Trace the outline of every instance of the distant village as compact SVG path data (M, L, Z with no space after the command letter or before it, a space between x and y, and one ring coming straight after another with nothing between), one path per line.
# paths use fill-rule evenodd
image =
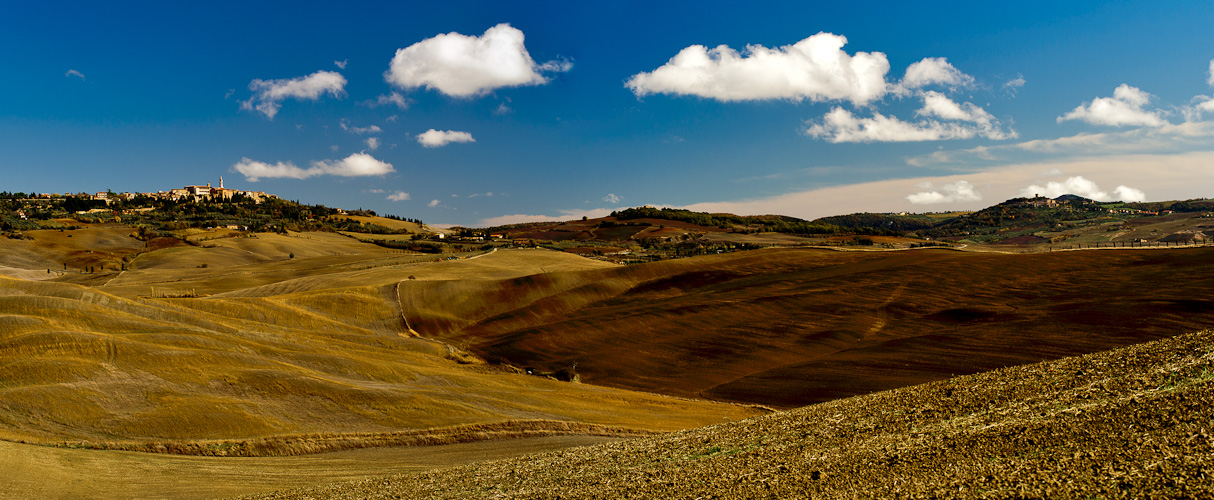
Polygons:
M85 193L60 195L44 193L33 197L40 199L53 199L74 196L102 202L109 204L116 201L128 201L140 196L156 199L179 201L185 199L215 199L230 200L235 197L242 196L259 204L268 198L277 198L277 196L260 191L252 191L240 190L224 187L222 175L218 186L212 186L210 182L205 185L192 185L166 191L135 193L128 192L120 193L114 193L106 191L93 194Z

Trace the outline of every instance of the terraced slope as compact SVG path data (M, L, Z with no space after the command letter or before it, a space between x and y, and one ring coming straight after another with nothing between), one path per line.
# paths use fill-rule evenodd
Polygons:
M463 346L489 360L543 371L576 370L586 382L645 391L762 404L787 408L1009 366L1110 349L1214 325L1214 301L1207 292L1214 286L1214 248L1175 250L1114 250L1021 255L985 254L939 250L891 252L843 252L809 249L776 249L709 256L608 269L552 273L501 280L405 282L400 289L403 310L417 333Z
M823 403L751 419L653 437L421 473L404 474L258 496L263 499L494 498L558 499L688 498L1210 498L1214 492L1214 332L1205 331L1101 353L1005 369Z

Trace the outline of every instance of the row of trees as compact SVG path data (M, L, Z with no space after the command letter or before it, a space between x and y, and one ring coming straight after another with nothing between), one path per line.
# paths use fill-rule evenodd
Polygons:
M620 211L612 212L611 216L619 220L658 219L682 222L699 226L714 227L741 232L772 232L801 235L861 234L872 235L902 234L900 230L887 228L862 226L846 227L820 220L812 222L785 216L741 216L730 214L712 214L671 208L636 207Z

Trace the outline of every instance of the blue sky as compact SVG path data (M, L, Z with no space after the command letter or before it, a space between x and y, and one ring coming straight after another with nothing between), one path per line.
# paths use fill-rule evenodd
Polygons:
M1214 197L1214 4L1207 2L1018 2L991 6L965 2L905 3L780 2L766 3L562 2L362 3L194 4L61 2L49 5L5 5L0 13L0 190L50 192L151 191L210 182L341 208L365 208L441 224L479 225L600 215L621 207L649 204L748 214L777 213L807 218L860 211L942 211L985 207L1017 195L1074 193L1101 199L1154 200Z

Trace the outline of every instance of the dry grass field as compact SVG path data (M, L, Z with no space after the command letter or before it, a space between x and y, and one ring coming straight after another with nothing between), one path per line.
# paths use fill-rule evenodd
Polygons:
M373 216L345 215L333 215L329 219L340 220L352 220L366 224L372 224L382 226L392 230L404 230L413 233L426 233L435 232L437 231L433 228L412 222Z
M262 297L202 299L127 299L79 285L4 279L0 279L0 381L0 421L6 437L50 444L66 441L87 441L98 447L205 440L243 440L273 436L361 433L339 447L357 447L383 433L475 423L514 421L571 421L648 430L667 430L753 415L754 409L681 400L502 372L466 362L461 356L439 343L407 336L390 286L350 288Z

